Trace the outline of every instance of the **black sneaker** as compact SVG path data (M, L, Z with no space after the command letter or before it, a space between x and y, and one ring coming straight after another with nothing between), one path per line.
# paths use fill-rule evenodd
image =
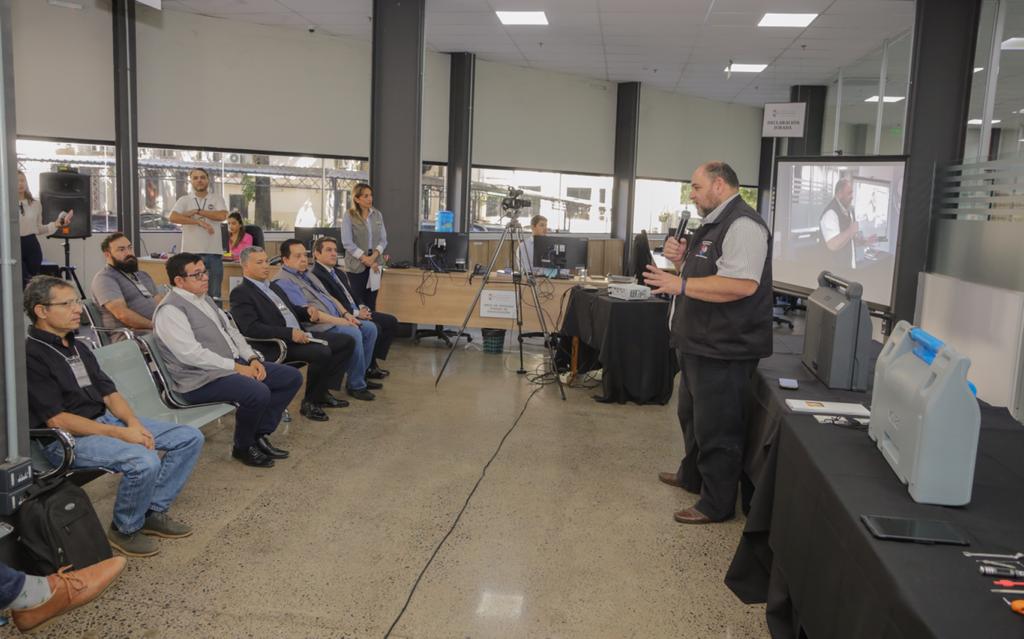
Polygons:
M350 396L358 400L367 401L371 401L375 399L375 395L365 388L363 389L354 390L349 388L347 391Z

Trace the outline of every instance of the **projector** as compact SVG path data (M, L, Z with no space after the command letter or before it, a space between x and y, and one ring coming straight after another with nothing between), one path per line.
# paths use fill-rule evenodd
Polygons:
M651 294L651 290L648 286L631 283L610 283L608 287L609 296L617 299L628 300L645 300L650 298Z

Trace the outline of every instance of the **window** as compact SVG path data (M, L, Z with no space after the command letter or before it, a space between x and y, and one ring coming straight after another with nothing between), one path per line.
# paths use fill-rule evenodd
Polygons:
M679 221L687 211L690 215L688 228L693 229L700 225L700 219L696 207L690 200L690 183L686 181L678 181L643 179L637 178L636 185L634 207L633 233L639 233L642 229L650 235L662 235L677 227ZM739 186L740 196L748 205L757 210L758 187Z
M18 168L25 173L29 188L35 197L39 198L39 176L43 173L56 171L59 166L66 166L90 176L92 230L97 233L109 233L118 230L116 206L115 159L115 146L85 142L60 142L39 140L17 139L16 146Z
M547 218L549 229L554 232L608 234L611 230L611 212L606 200L612 188L612 176L607 176L510 169L477 168L471 170L471 218L473 231L502 231L503 202L508 195L509 186L523 191L521 198L529 201L531 206L519 210L519 222L527 227L533 215L540 214Z
M177 230L178 226L167 220L176 200L190 193L188 174L193 167L205 168L211 175L211 190L222 195L230 211L240 212L244 220L268 230L292 231L295 227L336 226L351 203L351 192L356 184L368 179L368 161L357 159L258 154L242 151L237 152L139 147L139 170L142 229L148 231Z
M419 223L422 230L433 230L436 219L436 215L438 211L446 210L446 195L447 165L443 164L424 163L421 181L422 200L421 213Z

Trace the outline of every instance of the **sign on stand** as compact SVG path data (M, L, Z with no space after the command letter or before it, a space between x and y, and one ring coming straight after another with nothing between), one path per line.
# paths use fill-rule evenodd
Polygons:
M799 102L797 103L773 103L765 104L764 109L762 137L803 137L806 108L806 103Z
M480 316L484 317L506 319L516 319L515 295L514 291L497 290L483 290L480 302Z

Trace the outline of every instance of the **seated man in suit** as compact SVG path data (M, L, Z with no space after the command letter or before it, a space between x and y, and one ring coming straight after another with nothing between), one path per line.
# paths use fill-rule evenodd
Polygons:
M301 361L309 364L304 398L301 407L302 415L314 421L326 421L328 417L321 407L341 408L349 405L347 401L333 396L328 389L340 389L355 343L351 336L337 333L323 332L318 335L326 344L310 342L311 335L302 330L300 321L309 321L308 312L303 308L291 306L285 294L269 282L270 268L267 255L262 247L253 246L242 250L239 258L245 280L230 292L230 305L232 316L241 333L248 338L264 339L275 338L283 340L287 349L286 361ZM271 343L256 343L252 345L269 360L278 357L277 346Z
M59 428L74 435L76 446L73 468L103 467L122 474L114 506L111 528L107 533L110 544L129 557L145 557L157 554L161 548L150 536L176 538L191 535L190 527L171 518L167 512L191 474L205 441L202 432L191 426L153 420L138 416L101 368L91 350L76 343L74 333L80 323L82 308L76 289L66 281L48 276L37 276L31 280L24 294L24 310L33 323L26 341L26 375L29 405L29 426L33 428ZM51 463L59 463L63 455L60 445L55 442L44 450Z
M384 379L390 372L378 367L377 360L386 358L397 329L398 321L395 316L379 312L372 312L360 296L362 292L356 292L350 283L348 273L338 266L339 257L337 240L328 236L324 236L317 239L314 245L314 264L312 271L332 296L346 305L346 309L363 321L370 321L377 326L378 335L372 358L366 376L371 379Z
M163 297L151 276L141 271L130 240L124 234L117 232L105 238L100 245L107 265L95 274L91 284L91 295L101 310L102 318L95 318L104 326L110 328L126 327L135 330L151 331L153 313Z
M288 452L272 445L268 436L276 430L285 409L301 387L303 375L295 368L268 362L263 364L261 355L250 347L233 323L208 295L208 275L202 257L192 253L179 253L168 260L166 266L168 279L174 286L154 312L154 329L158 347L170 374L168 383L190 403L228 402L236 404L233 457L250 466L272 467L275 459L287 458Z
M371 322L364 322L346 310L344 305L330 295L319 280L308 270L308 258L305 246L298 240L290 239L281 243L282 268L273 280L293 305L306 307L311 322L306 326L316 334L323 332L333 332L347 334L356 340L357 345L349 362L346 385L348 394L356 399L369 401L375 398L371 390L384 388L381 383L366 379L367 364L372 357L377 337L377 327Z

